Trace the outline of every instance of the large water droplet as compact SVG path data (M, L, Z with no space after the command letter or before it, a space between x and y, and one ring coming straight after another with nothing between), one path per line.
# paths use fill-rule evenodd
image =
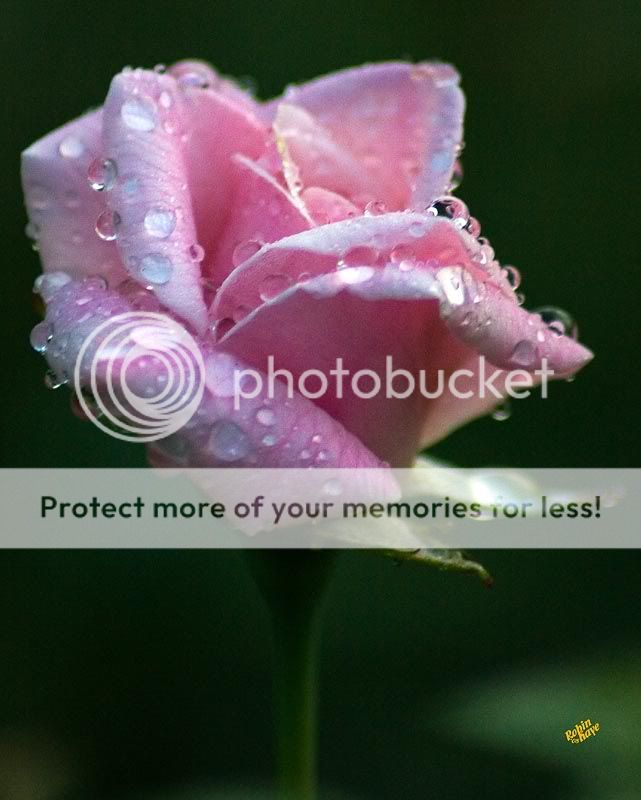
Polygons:
M144 256L140 263L140 271L142 276L151 284L160 285L167 283L171 278L173 273L173 264L169 258L158 253L152 253Z
M542 320L552 332L558 336L566 335L576 339L578 336L578 328L572 316L566 310L551 306L545 306L538 309L534 312L539 314Z
M66 273L61 271L54 271L38 276L34 282L33 291L41 296L44 301L48 303L59 289L64 286L72 280L70 276Z
M30 343L32 347L36 352L43 353L46 351L48 343L50 342L53 336L53 330L51 325L48 322L44 321L37 324L32 330L30 336Z
M172 209L162 206L156 206L149 209L146 214L144 220L144 226L147 233L152 236L159 238L168 238L175 229L176 221L176 214Z
M209 440L209 444L215 456L222 461L229 462L237 461L246 457L249 453L251 449L251 445L248 435L236 424L228 420L218 420L213 424Z
M262 439L262 444L266 446L271 447L275 445L278 441L278 437L274 434L266 434Z
M536 346L530 340L521 340L516 345L512 353L511 360L517 365L525 367L529 367L533 365L537 359L538 353Z
M121 116L126 126L135 131L146 132L152 131L156 126L156 110L155 105L149 98L138 98L124 102L121 108Z
M95 159L89 166L87 174L87 178L92 189L96 191L108 191L112 189L115 183L117 176L117 167L116 162L111 159Z
M71 135L62 139L58 146L59 154L65 158L75 159L81 157L86 150L82 141L76 137Z
M458 198L448 195L437 199L430 207L429 212L436 216L442 216L451 219L457 228L462 229L468 225L469 219L469 212L465 203Z
M120 217L117 212L106 210L99 215L95 225L95 231L100 238L106 241L112 241L116 239L118 235L117 229L121 221Z
M30 220L25 227L25 232L26 236L35 241L39 238L40 232L39 226L34 222Z
M260 284L259 291L261 299L266 302L278 296L288 289L292 285L292 280L289 276L282 274L274 274L266 277Z
M233 265L236 266L247 260L256 254L262 248L262 243L256 240L246 240L246 241L239 243L233 251L232 258Z

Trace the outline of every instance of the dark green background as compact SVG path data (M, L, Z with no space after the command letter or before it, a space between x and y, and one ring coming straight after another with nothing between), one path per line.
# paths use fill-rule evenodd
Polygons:
M69 415L67 391L48 392L42 387L43 363L28 347L28 331L36 321L30 289L39 265L26 240L18 171L19 152L35 139L102 100L112 75L126 64L151 66L190 56L211 60L223 73L254 78L261 98L276 94L287 83L367 60L439 57L458 65L468 98L462 195L503 261L521 268L528 305L556 304L573 312L596 359L572 384L554 384L550 399L518 402L509 422L477 421L436 446L435 454L462 465L638 466L639 207L640 9L638 2L513 3L509 2L247 2L32 2L4 2L0 34L4 65L2 150L4 379L3 462L5 466L111 466L143 464L142 450L111 440ZM521 797L566 797L579 779L600 799L612 796L589 770L598 762L622 788L627 778L605 725L601 737L576 750L561 741L562 727L587 716L609 715L608 727L621 733L628 717L604 709L637 659L640 561L637 553L484 553L498 583L490 594L465 577L444 576L355 554L343 559L330 606L324 665L323 778L356 797L512 797L516 781ZM260 606L236 554L5 553L0 559L0 775L35 775L51 740L69 759L80 797L115 798L134 791L197 782L209 784L266 781L270 770L267 641ZM568 719L550 721L526 695L510 695L523 714L523 728L509 745L498 733L508 724L508 701L481 720L452 699L452 690L487 681L497 698L513 670L530 670L529 687L548 686L541 671L554 662L576 679L577 695L566 694ZM5 788L0 777L0 798L53 800L55 794ZM601 678L581 696L590 664ZM434 721L456 713L463 727ZM469 734L481 726L483 743ZM561 690L550 677L550 696Z

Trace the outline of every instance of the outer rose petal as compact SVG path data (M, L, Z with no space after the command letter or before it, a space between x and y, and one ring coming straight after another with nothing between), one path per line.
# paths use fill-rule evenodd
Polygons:
M87 179L88 168L94 159L103 158L102 127L102 111L93 111L49 134L28 148L22 155L22 181L30 223L38 241L39 251L44 271L63 270L75 277L101 273L113 286L126 277L115 243L101 240L95 232L96 221L106 209L105 194L92 190Z
M234 251L245 242L269 243L307 229L314 224L294 202L292 197L275 181L273 177L254 162L238 154L231 158L235 172L234 189L229 220L213 257L207 261L207 276L217 287L234 268Z
M362 162L375 179L380 193L371 199L383 201L390 209L425 206L448 190L455 161L461 141L464 98L458 86L459 75L447 64L413 64L392 62L365 66L336 73L287 90L282 100L306 109L329 132L337 143L348 150ZM278 100L266 105L266 116L275 116Z
M141 70L135 70L115 76L104 106L104 134L107 155L117 164L119 178L108 197L110 208L119 220L117 244L127 270L141 284L151 284L162 303L201 332L206 328L207 316L201 288L199 264L190 256L190 249L197 241L186 169L178 128L181 121L175 81L167 76Z
M239 409L234 408L234 371L246 368L245 364L212 349L204 340L201 344L206 368L205 381L206 388L201 405L190 422L175 434L153 444L152 451L156 456L161 455L165 462L192 466L349 467L382 467L383 463L339 423L311 402L297 394L289 399L286 387L277 382L273 397L267 397L268 388L267 379L263 376L263 391L256 398L240 400ZM110 317L140 308L140 289L135 296L128 285L126 294L106 289L93 280L66 283L51 297L47 306L46 323L53 325L54 335L45 353L49 365L62 380L73 376L79 351L85 341L97 327ZM145 369L127 372L129 386L138 394L148 386L154 386L163 369L145 358ZM93 348L83 362L80 374L84 386L89 387L89 370ZM145 310L161 311L153 296L148 296ZM95 345L99 345L102 339L97 335Z
M423 214L395 212L378 216L364 216L348 219L285 238L265 247L235 270L222 285L213 308L216 319L235 318L239 308L246 313L263 303L262 285L276 275L284 285L333 271L339 266L374 264L382 265L405 258L410 251L415 258L425 261L431 260L443 266L451 264L465 264L479 281L502 281L498 264L491 263L483 270L473 259L479 249L476 239L457 229L451 221ZM515 303L513 291L505 283L505 290Z
M272 355L275 367L290 370L297 380L307 369L321 370L329 379L329 390L315 401L344 425L380 457L396 466L408 465L427 436L444 435L446 428L434 415L435 401L423 397L417 392L405 398L385 397L384 378L387 358L391 356L393 369L407 370L416 377L421 369L426 373L428 390L438 387L437 370L442 370L446 378L456 369L478 364L478 354L496 354L495 339L488 326L474 342L474 349L447 328L440 317L439 306L451 315L449 268L406 272L393 268L353 267L303 283L254 311L222 339L219 347L263 370ZM551 334L545 345L551 363L564 375L576 370L592 356L587 350L573 340ZM451 406L442 400L450 428L480 413L499 401L480 397L476 391L470 399ZM358 397L351 389L351 376L363 369L372 370L384 380L382 389L369 398ZM517 347L523 335L522 326L499 321L512 349ZM333 375L339 356L348 372L342 398L335 390ZM531 314L534 324L529 327L529 343L546 327ZM359 390L366 393L373 387L372 378L363 377ZM475 384L471 381L456 386L464 391ZM310 392L318 389L318 381L310 380ZM528 314L512 304L525 318Z
M253 115L259 116L260 111L259 104L250 93L241 87L237 82L232 79L221 76L209 63L199 60L183 60L172 65L168 71L183 87L202 88L210 89L244 107Z
M265 152L270 134L269 127L259 121L254 112L254 105L227 92L222 93L213 89L182 85L181 92L184 135L184 155L187 167L190 194L194 211L199 243L205 248L204 271L208 271L208 259L213 257L225 228L233 223L232 199L236 188L239 173L232 161L232 155L239 153L255 161Z

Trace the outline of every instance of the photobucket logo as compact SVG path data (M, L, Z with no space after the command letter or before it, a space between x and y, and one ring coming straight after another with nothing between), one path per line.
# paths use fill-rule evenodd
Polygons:
M120 314L108 319L94 330L84 341L77 356L74 372L74 384L77 398L84 413L101 430L118 439L135 442L151 442L167 437L184 426L194 414L203 397L205 368L199 347L187 330L177 321L158 313L135 311Z
M371 399L382 394L388 399L405 399L417 392L427 399L436 399L447 393L461 401L473 398L503 400L507 397L521 399L529 396L537 378L543 398L547 398L548 380L554 376L554 371L548 368L547 359L543 358L539 369L529 372L523 369L499 370L479 355L478 370L461 368L450 372L440 369L432 372L429 377L425 370L419 370L417 375L403 368L395 368L391 354L386 357L383 375L372 369L361 369L353 373L344 367L343 359L338 357L333 368L326 373L317 369L306 370L296 378L290 370L275 367L274 356L269 355L266 375L254 369L239 369L234 372L234 407L238 411L242 399L254 399L265 392L273 400L276 390L276 380L286 384L288 398L293 398L295 392L310 400L316 400L329 393L341 400L346 390L360 399Z

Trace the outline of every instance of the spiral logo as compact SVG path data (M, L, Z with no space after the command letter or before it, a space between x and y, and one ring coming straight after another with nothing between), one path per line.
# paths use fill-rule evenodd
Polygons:
M138 443L156 441L181 430L197 410L204 392L205 367L198 343L180 323L162 314L138 311L116 315L95 328L83 342L75 362L74 381L76 395L84 414L99 428L115 438Z

